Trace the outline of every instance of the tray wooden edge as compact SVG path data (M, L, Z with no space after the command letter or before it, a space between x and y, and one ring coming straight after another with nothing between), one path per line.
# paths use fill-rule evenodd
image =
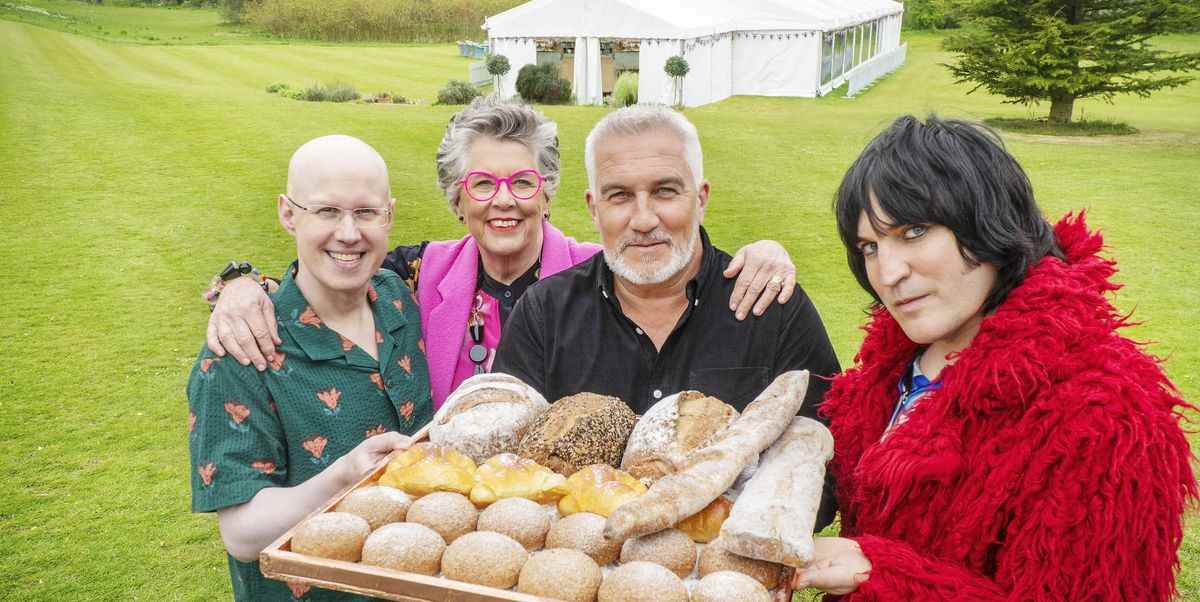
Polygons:
M294 526L270 544L259 554L260 570L268 578L282 581L303 583L323 588L403 602L549 602L550 599L447 579L402 572L349 562L319 558L295 553L289 550ZM384 458L360 480L340 491L327 502L300 521L330 511L350 492L379 479L394 456L402 452L396 451ZM427 439L432 422L417 431L411 438L414 444Z

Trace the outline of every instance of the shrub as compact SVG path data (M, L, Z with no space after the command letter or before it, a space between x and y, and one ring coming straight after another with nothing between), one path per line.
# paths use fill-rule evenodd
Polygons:
M339 83L333 84L315 84L299 91L297 99L314 102L333 102L337 103L358 100L361 96L355 88L347 84Z
M245 8L245 0L220 0L219 4L221 14L225 22L232 23L240 23L243 19Z
M446 105L462 105L469 104L472 100L480 95L479 90L469 83L461 80L451 80L438 92L438 97L437 104Z
M546 104L562 104L571 100L571 82L559 76L559 64L545 64L543 65L527 65L521 68L518 74L516 85L517 92L525 102L536 102Z
M285 83L274 83L267 86L265 92L274 94L283 92L290 89L289 85Z
M502 76L508 73L511 69L511 65L507 57L503 55L493 55L487 58L486 67L489 74L495 76Z
M664 66L664 70L667 75L673 78L680 78L685 77L690 70L690 66L684 57L677 55L667 59Z
M367 96L363 98L363 102L374 104L409 104L410 102L406 97L390 92L380 92Z
M615 82L611 100L614 107L624 107L636 104L638 99L638 88L639 76L637 72L631 71L626 71L619 76Z

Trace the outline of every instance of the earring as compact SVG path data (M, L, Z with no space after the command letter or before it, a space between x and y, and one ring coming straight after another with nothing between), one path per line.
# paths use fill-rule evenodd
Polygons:
M545 221L549 222L550 220L550 214L549 210L548 210L544 212L543 217Z
M465 219L464 215L460 214L457 217L459 222L465 224Z

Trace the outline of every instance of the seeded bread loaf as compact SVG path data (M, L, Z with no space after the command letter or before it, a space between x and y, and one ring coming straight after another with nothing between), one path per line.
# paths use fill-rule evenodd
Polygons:
M557 400L538 420L521 441L517 453L565 476L570 476L583 467L594 464L606 464L614 467L619 466L626 442L637 418L625 403L617 398L587 393L582 393Z

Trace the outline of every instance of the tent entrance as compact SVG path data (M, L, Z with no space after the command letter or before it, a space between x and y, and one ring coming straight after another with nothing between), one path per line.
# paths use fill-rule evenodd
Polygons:
M611 95L616 81L620 74L627 71L638 72L639 65L640 39L600 38L599 43L599 55L598 64L591 66L591 70L599 73L601 94L605 97ZM586 65L579 69L575 68L577 60L581 54L587 59L586 47L582 52L577 52L579 43L586 42L587 38L536 38L536 65L556 64L561 77L572 82L574 88L579 89L575 78L584 76L589 70Z

